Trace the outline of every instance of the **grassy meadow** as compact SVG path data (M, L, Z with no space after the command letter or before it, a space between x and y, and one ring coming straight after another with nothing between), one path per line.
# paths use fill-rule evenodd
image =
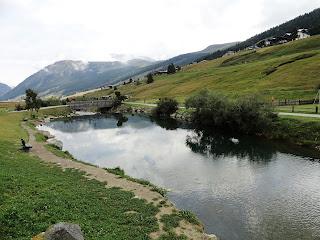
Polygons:
M260 49L256 51L242 51L233 56L227 56L215 60L202 62L184 67L182 71L172 75L154 76L155 81L150 84L146 84L143 80L139 86L134 83L120 86L117 88L121 93L129 96L132 101L150 102L154 102L160 98L167 97L171 97L183 103L186 97L191 95L198 90L205 89L216 91L233 98L240 96L255 94L269 101L273 98L276 100L281 99L313 99L317 92L315 89L320 83L319 75L320 63L320 36L315 36L307 39L296 41L281 45ZM107 89L86 94L85 97L99 97L111 94L113 90Z

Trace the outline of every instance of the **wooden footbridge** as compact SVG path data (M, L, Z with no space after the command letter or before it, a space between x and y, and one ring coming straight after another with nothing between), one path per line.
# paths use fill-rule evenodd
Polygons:
M113 104L113 100L112 99L108 99L106 100L97 100L79 101L72 101L68 103L68 105L72 110L79 111L85 111L91 109L105 109L112 108Z

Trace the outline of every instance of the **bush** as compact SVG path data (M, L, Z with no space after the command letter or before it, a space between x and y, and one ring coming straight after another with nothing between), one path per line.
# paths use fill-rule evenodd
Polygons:
M269 130L272 126L276 117L276 115L272 113L272 109L260 101L255 97L242 98L235 101L231 101L225 97L225 96L204 90L188 98L185 104L187 108L192 108L195 110L192 116L192 120L197 128L215 128L224 131L228 131L249 134L259 134Z
M41 107L55 106L62 105L66 105L67 100L62 100L58 98L54 97L52 97L47 99L41 100Z
M15 105L15 111L20 111L24 110L24 107L19 103Z
M176 112L178 109L178 103L176 100L168 98L163 98L165 99L159 99L161 100L157 103L157 107L153 110L153 115L157 116L158 117L168 117L172 114Z

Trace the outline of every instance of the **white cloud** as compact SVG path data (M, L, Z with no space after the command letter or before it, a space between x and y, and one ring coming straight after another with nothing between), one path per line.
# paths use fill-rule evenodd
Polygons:
M320 0L302 0L298 1L280 0L157 0L138 0L134 1L126 0L13 0L0 0L0 50L1 54L0 59L1 82L15 85L22 81L28 76L46 65L62 59L71 59L88 61L93 60L103 61L112 59L112 53L122 54L132 56L146 56L158 59L162 59L182 53L199 50L211 44L242 40L270 27L320 6Z

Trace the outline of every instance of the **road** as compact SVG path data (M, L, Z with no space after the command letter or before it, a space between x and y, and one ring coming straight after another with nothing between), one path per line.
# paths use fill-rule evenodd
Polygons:
M312 114L296 113L292 113L280 112L277 114L284 116L295 116L300 117L315 118L320 118L320 114Z

